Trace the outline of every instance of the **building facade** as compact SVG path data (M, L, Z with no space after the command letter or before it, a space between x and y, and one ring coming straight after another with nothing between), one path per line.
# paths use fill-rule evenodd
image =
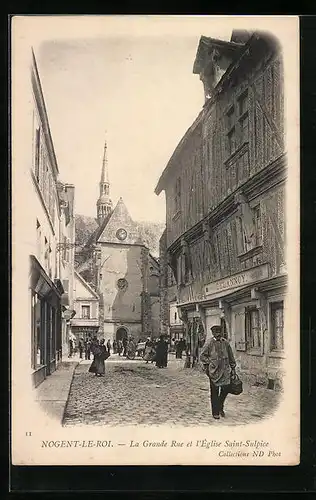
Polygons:
M71 326L71 331L77 339L81 338L86 339L89 337L93 338L93 337L98 335L99 327L99 298L96 292L88 285L80 274L75 271L74 274L75 279L74 284L74 306L75 316L70 320Z
M102 165L100 187L100 195L97 201L97 218L99 226L90 237L84 246L76 256L78 264L76 270L83 278L96 292L99 298L99 326L98 335L106 340L117 340L133 336L136 340L150 336L159 336L160 303L159 294L159 262L150 253L140 236L138 225L132 219L121 197L113 210L110 198L110 186L106 154L107 150L105 145Z
M170 302L176 288L176 300L179 314L185 325L191 365L198 359L199 350L210 333L212 324L222 325L223 334L232 342L240 368L271 386L281 383L286 339L283 328L287 281L285 247L285 191L287 172L284 145L284 116L282 56L277 41L265 33L242 33L234 31L230 42L223 41L201 36L193 70L204 84L205 104L200 114L180 142L163 173L156 188L157 195L164 189L166 196L166 230L163 260L169 267L164 273L166 282L165 300Z
M66 345L67 325L66 311L72 310L73 272L73 263L74 225L73 213L74 193L73 186L61 184L59 180L59 172L37 65L34 54L32 54L31 75L32 110L29 115L31 119L30 132L31 146L28 159L29 177L24 187L24 193L28 202L27 218L28 238L27 246L30 257L29 292L30 323L31 327L30 343L31 372L33 384L37 386L50 374L55 370L63 355L63 349ZM63 244L66 238L69 250Z

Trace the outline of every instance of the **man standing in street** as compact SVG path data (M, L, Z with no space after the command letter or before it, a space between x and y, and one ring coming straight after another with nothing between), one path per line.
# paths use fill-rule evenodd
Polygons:
M90 360L90 355L91 343L91 339L89 336L85 341L85 358L86 360Z
M229 391L231 373L234 375L236 364L230 343L221 335L221 325L215 325L211 327L212 335L214 336L205 343L200 355L200 362L202 363L204 371L208 376L210 381L210 391L212 414L215 420L225 416L224 403Z
M123 338L123 342L122 340L123 346L123 356L125 356L126 358L127 352L127 346L128 342L127 338Z
M83 358L84 342L83 338L80 338L79 341L78 345L79 351L79 355L81 360Z

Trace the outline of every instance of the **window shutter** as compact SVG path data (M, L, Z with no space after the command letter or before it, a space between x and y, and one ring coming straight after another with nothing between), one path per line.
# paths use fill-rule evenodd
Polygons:
M233 315L233 327L232 336L235 340L235 346L236 350L241 351L246 351L246 347L245 324L245 310L246 309L243 308L236 310L232 313Z

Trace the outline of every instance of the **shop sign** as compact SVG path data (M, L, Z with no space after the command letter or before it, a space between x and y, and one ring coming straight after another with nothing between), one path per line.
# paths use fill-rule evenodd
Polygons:
M222 291L232 290L244 287L244 286L269 278L269 269L268 264L264 264L246 270L242 272L226 278L219 280L213 282L205 286L205 295L209 296Z

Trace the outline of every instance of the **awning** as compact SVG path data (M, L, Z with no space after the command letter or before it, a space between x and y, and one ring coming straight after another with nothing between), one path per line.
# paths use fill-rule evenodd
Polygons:
M48 296L46 295L53 294L59 298L64 290L61 291L50 278L47 274L34 255L30 255L31 271L31 279L30 284L32 289L39 295L43 297Z

